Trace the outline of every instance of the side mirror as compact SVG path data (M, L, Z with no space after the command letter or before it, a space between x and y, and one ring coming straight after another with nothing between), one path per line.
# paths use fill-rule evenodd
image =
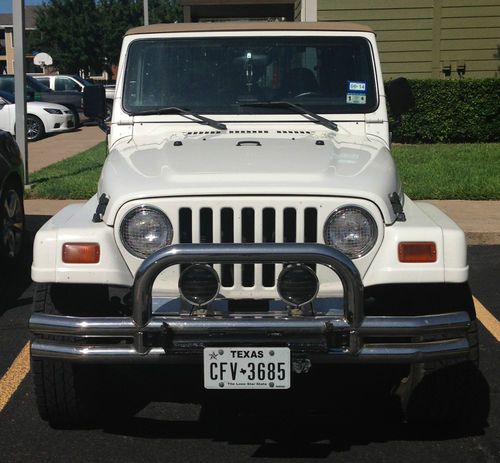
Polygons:
M107 135L109 132L109 127L104 122L107 110L105 92L104 86L100 85L92 85L90 86L86 86L83 91L83 110L86 117L97 120L99 126Z
M390 81L386 86L386 95L388 104L394 116L399 119L402 115L406 113L415 106L415 99L407 79L401 77Z
M102 85L92 85L84 87L83 96L83 109L85 116L91 118L99 120L104 120L106 116L106 107L105 90Z

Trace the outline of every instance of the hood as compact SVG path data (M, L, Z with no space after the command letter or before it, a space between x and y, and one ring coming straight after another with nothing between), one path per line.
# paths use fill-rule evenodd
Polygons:
M104 218L108 224L112 224L117 211L127 201L141 198L212 195L265 195L338 196L368 199L378 205L387 224L396 220L388 196L393 192L400 192L400 183L392 157L381 141L357 135L344 135L328 133L316 134L305 132L231 131L227 134L206 131L172 135L158 144L137 138L119 141L110 152L104 167L99 185L99 194L104 193L111 199Z

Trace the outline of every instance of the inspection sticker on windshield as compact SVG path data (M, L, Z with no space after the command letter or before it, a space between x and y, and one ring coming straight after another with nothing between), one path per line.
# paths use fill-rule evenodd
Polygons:
M204 384L206 389L290 389L290 349L285 347L267 348L212 347L204 349Z
M353 104L365 104L366 102L366 94L362 93L347 93L346 98L346 103Z
M348 81L348 92L366 92L366 86L367 86L366 82L356 81Z

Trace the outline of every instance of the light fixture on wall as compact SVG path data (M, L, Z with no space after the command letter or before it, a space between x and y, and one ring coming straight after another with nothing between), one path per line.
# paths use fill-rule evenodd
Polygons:
M457 63L457 68L456 70L460 78L461 76L461 79L464 75L466 71L466 65L464 61L460 61L458 62Z
M452 69L451 64L448 62L446 62L442 64L442 71L445 77L449 77L451 75Z

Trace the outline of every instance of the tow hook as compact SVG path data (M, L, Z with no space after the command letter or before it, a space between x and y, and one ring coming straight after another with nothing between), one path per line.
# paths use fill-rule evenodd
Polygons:
M294 373L300 374L305 373L303 374L308 373L312 365L310 359L304 358L300 358L298 359L294 359L292 362L292 369Z

